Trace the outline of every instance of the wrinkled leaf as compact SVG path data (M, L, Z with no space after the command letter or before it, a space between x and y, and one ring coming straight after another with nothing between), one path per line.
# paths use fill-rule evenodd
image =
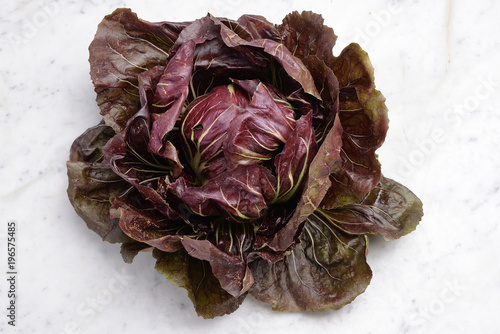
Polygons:
M307 220L300 238L300 243L281 260L271 264L263 259L256 260L250 265L255 281L250 292L255 298L263 302L272 304L273 310L284 311L321 311L341 308L352 301L360 294L364 292L372 277L372 272L366 261L366 240L364 236L351 236L333 228L327 221L313 215Z
M102 159L102 148L109 139L114 135L114 131L102 123L87 130L73 142L70 153L70 158L67 164L69 185L67 190L70 201L78 215L86 222L87 226L106 241L111 242L126 242L131 241L119 228L117 219L112 219L108 216L111 204L109 199L122 193L130 186L114 173L108 164Z
M283 23L277 27L283 44L291 51L293 55L301 59L311 55L316 56L324 62L327 66L331 66L333 59L332 49L335 44L337 37L331 28L323 25L324 20L321 15L308 11L303 11L301 14L296 11L289 14L283 19Z
M323 202L321 207L328 209L349 204L359 203L379 182L381 177L381 169L375 151L383 144L388 127L387 109L384 103L385 99L379 91L375 90L373 69L367 54L356 44L349 44L335 61L333 70L338 79L340 88L339 97L339 115L343 130L343 140L341 153L343 162L343 169L331 175L331 180L333 184Z
M210 266L207 262L196 259L188 255L186 251L180 250L174 253L166 253L155 250L153 254L157 260L155 268L174 284L187 290L188 296L193 303L196 311L198 315L204 318L212 318L234 312L244 300L245 294L238 297L234 297L221 288L219 281L215 278L211 272Z
M415 230L416 227L423 216L422 203L417 196L408 189L397 182L387 178L383 177L380 182L366 197L360 204L351 204L330 210L325 210L319 209L316 214L327 220L333 225L349 234L380 234L387 240L392 240L397 239Z
M420 199L411 191L403 185L391 179L382 176L380 183L371 191L361 203L362 205L366 205L375 208L384 212L399 222L400 226L399 237L407 234L415 230L419 222L423 216L423 205Z
M348 233L355 234L364 234L368 233L381 234L385 239L390 240L399 238L415 230L423 215L422 203L418 197L407 188L399 183L383 176L380 182L367 196L359 205L349 205L332 210L324 210L325 216L336 224L340 228Z
M124 233L133 239L166 252L173 252L182 248L181 241L184 235L190 232L186 225L177 221L170 221L156 211L148 210L142 210L134 206L127 200L120 198L115 198L110 211L110 215L114 218L119 218L120 227ZM182 234L179 233L184 230Z
M249 34L247 39L232 26L229 26L229 28L236 32L243 38L247 40L264 39L269 39L277 41L280 39L280 34L273 23L269 22L265 17L257 15L242 15L237 21L239 26L245 30Z
M105 122L117 132L123 130L128 119L140 109L137 76L142 72L154 66L166 64L170 49L180 32L188 23L161 22L153 23L138 19L136 14L129 9L117 9L100 23L94 39L89 48L90 75L95 87L98 103Z

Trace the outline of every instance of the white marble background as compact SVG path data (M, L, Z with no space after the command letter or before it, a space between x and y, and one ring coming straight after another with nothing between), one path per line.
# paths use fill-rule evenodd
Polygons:
M391 1L308 0L116 1L15 0L2 2L0 16L0 255L0 333L101 333L303 333L499 333L500 268L498 251L500 206L500 62L499 23L500 3L493 0L435 0ZM184 290L174 286L153 268L155 260L148 254L140 254L131 266L122 262L118 246L104 243L75 214L66 197L67 182L65 165L70 145L75 137L100 120L89 75L87 48L101 19L118 7L130 7L146 20L184 21L199 18L207 13L234 18L246 13L261 14L277 24L289 11L309 9L320 12L339 37L335 54L352 41L358 42L368 51L375 68L377 87L386 95L391 123L385 145L379 151L384 173L408 186L421 197L425 206L425 217L415 232L397 241L385 242L373 237L368 260L374 272L373 280L365 293L341 310L316 314L272 312L269 306L248 298L235 314L212 320L198 319ZM7 325L6 256L7 223L12 219L18 224L18 311L16 328Z

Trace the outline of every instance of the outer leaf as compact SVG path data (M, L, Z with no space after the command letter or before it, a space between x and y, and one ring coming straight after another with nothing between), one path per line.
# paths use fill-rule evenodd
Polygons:
M371 279L372 273L366 261L366 239L362 236L351 236L334 229L328 222L320 219L313 215L308 220L304 227L304 231L300 238L300 243L283 259L272 264L262 259L254 261L250 266L255 279L255 283L250 292L256 299L273 305L273 310L284 311L321 311L340 308L349 303L365 290Z
M118 219L110 219L109 210L111 205L109 198L122 193L130 186L111 170L108 164L102 160L102 148L115 132L111 128L103 124L100 124L87 130L75 140L71 148L70 159L67 163L69 184L67 189L70 201L78 215L86 222L87 226L106 241L113 242L125 242L132 241L118 228Z
M383 144L388 127L387 109L384 103L385 99L379 91L375 90L373 78L373 69L367 54L356 44L349 44L335 61L333 70L339 81L340 90L339 97L339 113L343 131L342 158L344 166L342 170L332 174L331 179L333 185L322 203L322 207L329 209L344 205L358 203L379 183L381 175L380 166L375 151Z
M331 210L319 210L322 216L340 229L351 234L379 234L388 240L396 239L413 231L416 227L423 215L422 204L418 197L408 189L402 185L390 179L382 177L381 181L378 186L374 188L360 204L354 204L348 205Z
M355 234L363 234L367 233L380 234L387 240L397 239L413 231L414 231L423 215L422 203L418 197L407 188L399 183L388 178L382 177L379 184L372 190L360 204L353 204L331 210L321 210L322 214L339 228L348 233Z
M423 205L421 201L416 195L403 185L391 179L384 177L383 176L379 184L379 185L372 190L362 202L361 204L371 206L379 209L386 213L394 219L398 221L401 227L400 232L400 236L405 235L415 230L418 223L423 216Z
M322 101L321 106L317 107L317 102L313 104L316 106L313 110L313 125L316 135L316 139L319 143L323 140L332 127L335 117L339 112L339 83L332 70L319 58L315 56L308 56L303 59L305 65L313 76L315 85L320 88L320 93Z
M140 109L137 79L137 75L154 66L166 64L170 49L181 30L188 24L165 22L152 23L138 19L136 14L129 9L117 9L116 11L105 17L99 26L94 39L89 48L90 54L89 60L91 69L90 74L96 90L98 103L105 122L117 132L123 130L128 119Z
M337 38L332 29L324 25L322 16L309 11L304 11L300 14L296 11L289 14L283 19L283 23L277 27L281 36L282 42L292 53L295 56L302 59L308 56L312 55L316 56L329 66L333 63L333 58L332 50Z
M188 255L186 251L182 250L172 253L166 253L155 250L153 254L157 260L155 268L169 279L174 284L187 290L188 296L192 301L198 315L204 318L212 318L234 312L243 301L246 295L242 295L236 298L231 295L221 288L219 281L211 274L210 266L207 262L196 259Z
M207 240L198 240L190 238L183 238L182 243L184 247L190 256L209 262L214 275L219 281L223 289L235 297L241 296L247 292L254 282L254 280L249 268L247 266L246 260L243 254L232 254L217 247L211 242ZM238 241L243 243L244 239L238 237ZM244 246L241 244L235 244L236 247Z
M129 242L122 243L121 247L120 252L125 263L127 263L131 264L136 255L140 252L149 249L149 251L152 247L144 243L133 241Z
M182 248L181 241L183 235L192 232L185 224L168 220L163 216L157 212L150 210L141 210L132 205L129 201L119 198L115 198L112 206L110 210L110 215L114 218L119 218L120 222L120 227L124 233L133 239L166 252L174 252ZM177 234L182 230L183 234Z
M128 120L126 128L121 132L115 135L106 145L103 150L104 158L109 164L115 173L127 181L140 192L145 198L149 198L154 207L168 218L174 220L181 219L180 215L167 203L161 194L156 191L160 182L165 182L165 178L171 175L175 176L179 175L182 168L175 148L171 142L166 141L160 151L155 154L150 153L148 149L151 133L150 127L151 121L149 110L148 98L153 94L154 86L152 77L159 72L157 66L139 75L139 91L143 106L141 110Z
M237 21L240 27L244 29L252 39L269 39L279 41L279 33L274 24L268 21L264 17L256 15L242 15ZM244 38L241 33L239 33L240 37ZM245 38L246 40L250 40L249 38ZM232 30L235 31L234 27Z

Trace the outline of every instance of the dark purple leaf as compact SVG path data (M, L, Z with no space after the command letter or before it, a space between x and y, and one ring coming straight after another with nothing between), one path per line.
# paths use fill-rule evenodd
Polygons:
M387 240L391 240L396 239L413 231L416 227L423 215L422 204L418 197L408 189L402 185L390 179L382 177L380 182L366 197L360 204L351 204L331 210L319 210L319 214L330 221L334 225L346 232L352 234L380 234Z
M272 153L288 140L295 127L294 111L288 103L277 95L274 90L260 82L255 89L250 103L245 110L237 114L234 120L232 120L228 130L226 142L223 147L224 155L229 169L233 168L238 165L248 165L262 162L272 158Z
M220 249L207 240L198 240L186 237L182 239L182 244L189 255L195 258L209 262L214 275L219 281L222 288L230 294L235 297L241 296L247 292L253 284L254 280L249 268L247 267L246 260L241 254L237 255L231 254ZM238 247L241 245L237 244L234 246Z
M243 301L246 296L245 294L238 297L233 297L221 287L219 281L212 273L208 262L199 260L188 255L185 250L180 250L174 253L167 253L154 250L153 255L157 260L155 268L161 273L165 275L172 283L187 290L188 296L193 303L196 311L198 315L204 318L212 318L229 314L235 311Z
M343 130L343 141L341 154L343 162L343 169L331 175L332 185L322 204L322 208L329 209L344 205L358 203L379 183L381 175L380 165L375 152L383 143L388 127L387 109L384 103L385 99L379 91L375 90L373 73L373 69L367 54L356 44L349 44L335 61L333 70L339 81L340 90L339 95L339 115Z
M203 216L218 216L222 215L231 220L242 221L256 219L262 217L265 213L267 208L266 199L272 199L275 194L275 180L273 175L262 166L256 165L241 165L233 169L220 174L203 185L198 187L190 184L183 178L179 178L170 185L170 190L187 205L195 214Z
M332 127L335 117L339 111L339 84L337 79L332 70L319 58L315 56L308 56L303 59L304 64L308 69L314 78L314 82L319 91L322 100L319 108L317 105L319 101L314 101L311 103L313 106L313 125L316 135L316 139L318 143L322 142L325 137Z
M317 148L314 131L312 125L312 112L297 120L295 129L288 139L282 151L275 157L274 162L278 186L276 201L281 202L287 202L293 197L303 184L308 172L311 163L316 154Z
M307 220L300 238L300 243L281 260L271 264L265 260L259 259L251 263L250 267L255 280L250 292L258 300L272 304L273 310L284 311L321 311L341 308L352 301L360 294L364 292L372 277L372 272L366 261L367 242L364 236L351 236L333 228L328 222L311 215Z
M291 52L281 43L268 39L258 39L250 41L247 41L243 39L230 29L223 25L220 21L213 19L215 23L221 26L221 30L220 33L225 44L230 47L239 49L242 47L248 47L260 49L270 56L280 64L288 75L302 86L305 92L321 100L321 98L314 84L314 81L311 75L300 59L293 56Z
M342 160L340 155L342 140L342 128L338 116L336 116L333 126L320 147L309 168L308 177L301 196L300 200L292 217L284 227L280 230L264 245L274 251L281 252L285 251L293 245L297 238L305 219L309 217L318 207L331 186L330 175L342 168Z
M277 27L280 34L282 42L292 53L296 57L303 59L311 55L316 56L324 62L327 66L331 66L334 58L332 52L333 47L335 44L337 37L331 28L323 25L324 20L321 15L308 11L303 11L301 14L296 11L289 14L283 19L283 23Z
M89 48L90 74L96 90L98 103L105 122L117 132L123 130L128 119L140 109L137 76L144 71L157 65L164 66L169 55L169 50L177 38L180 32L188 23L159 22L153 23L138 19L136 14L129 9L118 9L111 14L105 17L98 27L95 37Z
M127 242L131 241L119 228L117 219L110 218L109 213L111 204L109 199L126 191L131 186L112 171L109 165L103 159L102 148L114 134L113 129L101 123L87 130L74 141L71 147L70 158L67 164L69 182L67 191L70 201L78 215L86 222L87 226L106 241L111 242Z
M230 124L236 117L249 103L249 98L248 94L236 85L230 85L226 86L219 86L211 90L211 92L200 97L191 103L189 107L183 115L180 132L184 151L191 166L199 178L206 179L211 179L226 170L226 163L222 149L222 145L226 141L227 133Z

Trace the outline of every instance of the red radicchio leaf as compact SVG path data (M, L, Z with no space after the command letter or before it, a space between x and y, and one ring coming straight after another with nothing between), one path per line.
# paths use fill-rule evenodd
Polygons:
M320 204L331 185L330 174L341 169L342 165L341 155L340 157L341 146L342 128L337 114L333 126L320 147L309 168L308 177L305 185L301 197L294 214L286 225L269 239L265 245L271 249L278 252L286 251L296 240L297 235L305 219L311 215Z
M226 170L226 162L222 150L222 145L226 140L228 127L238 114L242 108L245 108L249 102L249 98L248 94L236 85L228 85L213 88L210 93L204 95L193 101L185 112L182 119L181 126L181 139L188 161L198 177L204 179L210 179Z
M202 186L198 187L187 183L185 179L181 177L171 184L169 187L173 194L181 199L195 214L203 216L216 216L225 215L228 219L238 221L256 219L264 215L267 208L266 199L272 199L275 193L276 181L273 175L266 169L259 165L241 165L233 169L220 174Z
M277 27L283 43L296 57L303 59L311 55L316 56L324 62L327 66L331 66L334 58L332 53L337 37L331 28L323 25L324 20L321 15L308 11L304 11L300 14L296 11L289 14L283 19L283 23Z
M242 256L232 255L219 249L208 240L197 240L190 238L183 238L182 244L189 255L199 259L207 261L210 263L214 276L218 278L222 288L233 296L237 297L247 292L254 282L250 269L247 267L246 262Z
M288 139L283 149L275 158L274 162L277 178L278 187L275 200L279 202L287 202L293 196L300 187L307 174L310 165L316 154L317 148L314 131L312 125L312 112L297 120L295 129Z
M106 124L112 127L117 132L123 130L128 119L141 108L138 97L137 76L152 67L165 64L169 55L170 50L182 29L190 23L159 22L153 23L138 19L137 15L129 9L118 9L106 17L99 25L94 39L89 47L90 55L90 73L97 95L97 101Z
M232 120L228 130L227 138L224 144L223 151L229 169L233 168L238 165L247 165L257 163L271 159L271 154L287 141L295 127L294 111L287 102L278 98L276 94L262 83L259 83L255 89L250 103L244 111L236 115L236 119Z
M110 213L111 217L120 219L120 226L124 233L133 239L147 244L165 252L173 252L182 248L181 241L183 236L175 233L187 226L185 224L168 220L163 216L157 213L151 213L151 210L141 210L135 207L126 200L119 198L114 198Z
M360 204L350 204L330 210L318 209L318 215L327 220L333 225L349 234L380 234L387 240L394 240L413 231L423 216L422 203L415 194L399 183L383 176L380 182L365 198Z
M333 70L339 81L340 90L339 95L339 114L343 129L343 140L341 153L344 167L331 175L332 185L322 204L322 208L329 209L344 205L358 203L379 183L381 176L381 169L375 151L383 144L388 127L387 109L384 103L385 99L379 91L375 90L373 69L367 54L356 44L352 44L344 49L333 65Z

